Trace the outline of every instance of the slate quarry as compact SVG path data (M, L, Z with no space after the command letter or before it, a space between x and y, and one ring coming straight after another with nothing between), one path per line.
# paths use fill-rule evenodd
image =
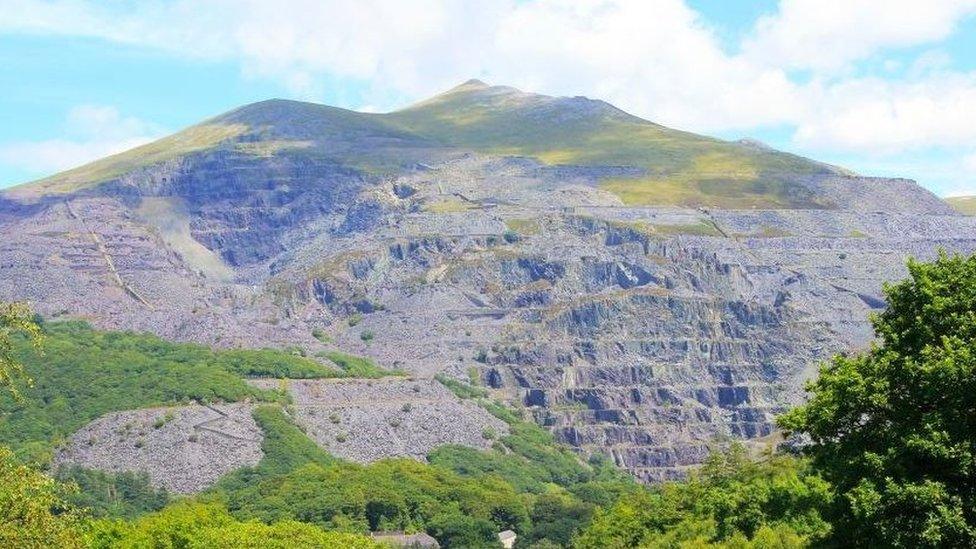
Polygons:
M84 317L100 328L149 331L171 339L228 347L300 346L311 354L333 346L371 358L383 367L401 369L421 383L439 373L484 384L497 397L526 408L537 421L583 454L604 453L644 482L677 478L704 459L711 446L732 439L761 440L774 433L774 415L802 398L802 385L832 353L863 348L872 338L867 316L884 307L881 284L904 277L906 257L931 258L937 251L976 252L976 218L963 216L912 181L863 177L820 164L775 177L778 198L746 207L738 196L724 204L712 194L698 201L639 203L605 183L631 179L639 187L654 168L570 159L476 142L448 143L444 134L409 130L410 117L385 118L273 101L243 108L211 123L243 123L251 129L203 148L103 170L100 180L83 185L27 185L0 196L0 300L29 300L45 317ZM462 91L476 105L532 110L561 121L593 116L624 116L580 100L546 99L470 83ZM341 419L395 430L403 404L379 394L373 420L368 407ZM341 450L327 422L302 414L299 418ZM423 386L435 407L453 397ZM763 188L763 171L744 193ZM749 146L715 141L733 153Z

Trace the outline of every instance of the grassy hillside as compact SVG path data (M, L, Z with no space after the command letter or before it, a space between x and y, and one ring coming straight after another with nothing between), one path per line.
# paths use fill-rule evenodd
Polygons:
M490 399L487 390L442 377L442 382L461 398L473 400L510 425L508 435L483 434L495 442L489 451L447 445L432 452L427 463L395 458L360 466L329 455L292 422L279 393L257 390L243 382L243 374L306 377L339 375L317 363L280 351L215 351L196 345L174 344L143 334L99 332L79 322L45 324L42 351L15 340L14 353L38 382L18 402L7 397L0 401L0 501L23 502L24 476L31 471L21 468L2 445L12 445L22 456L43 454L54 440L109 411L190 400L232 400L249 397L267 401L253 413L264 434L260 463L228 474L206 493L176 500L149 484L147 475L135 473L108 474L76 468L61 471L59 481L76 483L76 489L63 491L65 503L51 503L58 511L50 520L70 516L59 511L74 505L88 509L65 524L90 547L271 547L316 546L375 547L367 532L393 530L431 533L445 548L497 548L497 531L514 529L525 547L599 547L609 537L615 546L631 546L629 540L698 541L697 546L725 546L748 546L739 541L783 537L791 548L821 534L824 526L816 509L823 504L825 485L788 457L761 466L720 457L699 481L646 490L601 458L584 463L567 447L557 444L549 432L522 417L521 412ZM348 372L376 372L346 355L336 355ZM61 489L45 480L46 490ZM18 523L17 536L27 531Z
M633 480L603 462L584 465L569 449L556 444L551 434L534 424L523 421L509 408L484 400L488 408L510 423L512 433L499 439L492 450L484 451L445 445L431 454L429 464L407 459L387 459L363 466L335 458L311 441L276 405L256 409L254 416L267 435L262 446L264 457L258 465L229 474L200 499L222 501L237 519L270 522L297 520L325 529L359 533L381 530L427 531L447 547L492 547L497 531L514 528L524 542L548 543L552 546L568 546L573 535L586 525L595 510L639 489ZM463 385L464 394L480 394L477 390Z
M459 149L504 155L532 156L548 164L634 167L644 172L639 177L604 180L603 187L627 204L664 204L744 208L759 207L828 207L795 180L817 173L838 173L839 169L749 143L728 142L672 129L634 117L604 102L581 98L556 98L470 81L445 93L402 110L384 114L368 114L303 102L272 100L244 106L150 144L14 189L12 195L30 197L71 192L108 181L132 170L216 148L259 158L283 156L334 161L367 173L390 174L419 162L430 161L447 151Z
M432 143L371 115L323 105L287 100L269 100L243 106L151 143L40 180L15 187L9 191L14 196L29 198L44 195L70 193L109 181L132 171L190 155L219 149L259 158L294 155L308 159L332 160L368 172L394 171L431 154Z
M136 169L175 159L188 154L213 148L226 141L247 131L247 126L239 124L204 124L191 127L172 135L142 146L98 160L94 162L12 189L14 194L40 195L51 194L67 194L100 183L111 180Z
M955 210L966 215L976 215L976 196L969 196L967 197L950 197L945 199Z
M839 171L834 168L796 156L748 144L728 142L667 128L627 114L606 103L583 98L557 98L525 93L512 88L488 86L478 81L470 81L443 94L386 116L411 131L452 146L499 154L533 156L547 163L593 166L631 166L645 169L645 177L607 180L602 186L628 204L666 204L738 207L814 207L821 204L805 190L789 183L792 177Z

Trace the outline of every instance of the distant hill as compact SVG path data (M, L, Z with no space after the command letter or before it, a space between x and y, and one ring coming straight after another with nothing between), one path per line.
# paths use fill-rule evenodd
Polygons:
M955 210L965 215L976 215L976 196L963 196L961 197L950 197L945 199Z

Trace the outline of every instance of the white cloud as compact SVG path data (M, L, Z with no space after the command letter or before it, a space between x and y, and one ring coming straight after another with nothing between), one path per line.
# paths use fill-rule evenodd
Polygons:
M0 144L0 163L38 174L54 172L81 165L105 156L127 150L150 141L163 134L161 128L133 117L122 116L114 107L91 105L79 105L68 112L64 126L65 138L36 141L26 141Z
M790 69L836 70L844 68L850 63L867 57L883 49L906 47L934 42L946 38L955 28L961 18L976 11L976 0L886 0L882 3L875 0L782 0L775 14L760 18L753 36L745 41L743 48L747 57L759 63Z
M914 82L890 82L874 78L848 80L811 93L811 103L818 105L818 115L799 121L795 136L796 143L815 149L832 149L891 154L913 148L936 147L958 147L976 140L976 84L976 74L959 74L944 73L932 75Z
M703 131L777 123L792 116L796 109L796 88L782 72L758 67L724 53L713 35L696 13L679 0L622 0L614 2L563 2L556 0L543 0L520 5L500 23L495 42L498 54L483 70L493 79L548 93L578 93L607 100L630 111L664 123Z

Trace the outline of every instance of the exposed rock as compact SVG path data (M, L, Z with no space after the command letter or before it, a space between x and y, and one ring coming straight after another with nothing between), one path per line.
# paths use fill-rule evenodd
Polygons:
M437 381L384 378L370 381L338 380L292 380L289 384L289 391L293 398L296 422L303 427L308 435L333 455L361 463L367 463L389 457L408 457L424 461L429 452L441 445L454 444L487 449L495 438L508 433L508 426L473 402L460 400Z
M245 404L143 409L109 414L92 422L75 433L53 459L52 466L75 465L112 472L133 471L147 471L153 485L180 494L198 492L210 486L222 475L241 467L256 465L262 457L261 445L264 435L251 416L252 406Z

